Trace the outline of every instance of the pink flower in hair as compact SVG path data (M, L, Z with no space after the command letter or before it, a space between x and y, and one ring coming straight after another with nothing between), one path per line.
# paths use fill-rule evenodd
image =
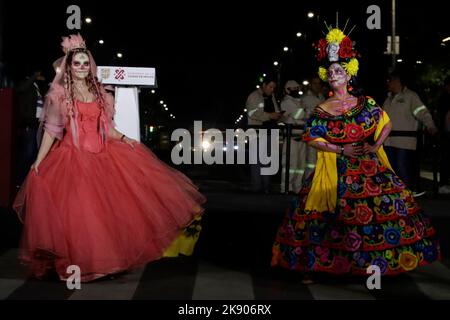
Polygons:
M80 48L86 48L86 45L84 40L80 34L79 33L75 35L75 34L68 36L70 37L62 37L63 41L61 44L63 50L65 54L66 54L72 50Z

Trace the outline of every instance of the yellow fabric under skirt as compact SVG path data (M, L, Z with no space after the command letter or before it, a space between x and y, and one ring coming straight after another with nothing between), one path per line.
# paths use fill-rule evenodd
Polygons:
M202 229L201 224L201 215L197 215L194 219L182 232L172 243L164 252L163 257L176 257L180 255L191 256L193 253L194 249L199 237L201 229Z

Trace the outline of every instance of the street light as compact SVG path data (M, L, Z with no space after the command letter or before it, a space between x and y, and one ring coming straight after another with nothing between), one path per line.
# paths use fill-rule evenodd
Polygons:
M117 52L117 57L120 58L124 57L123 56L123 54L119 52L118 54Z
M301 32L297 32L296 36L299 37L303 36L302 35L302 33Z
M93 21L92 20L90 17L86 17L85 22L89 24Z
M160 104L162 104L163 106L164 102L163 100L162 100L160 100Z
M442 42L445 42L450 41L450 37L447 37L443 39Z
M285 52L286 52L290 49L288 47L284 47L283 50Z
M104 44L104 40L99 40L99 44Z
M404 61L401 59L397 59L397 63L398 61L399 63Z
M416 63L417 64L422 64L422 61L421 60L417 60Z
M152 89L151 92L153 95L155 92L155 90Z
M313 18L314 17L314 13L312 12L308 12L307 16L309 17L307 18Z
M306 80L304 80L303 83L304 86L306 86L310 83Z
M273 66L278 66L279 63L276 61L275 60L273 64L275 65Z

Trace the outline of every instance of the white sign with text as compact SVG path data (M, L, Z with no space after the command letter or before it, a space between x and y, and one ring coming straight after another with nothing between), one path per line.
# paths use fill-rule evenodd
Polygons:
M155 68L125 67L103 66L97 66L97 76L99 80L102 84L121 85L141 86L156 87L156 79Z

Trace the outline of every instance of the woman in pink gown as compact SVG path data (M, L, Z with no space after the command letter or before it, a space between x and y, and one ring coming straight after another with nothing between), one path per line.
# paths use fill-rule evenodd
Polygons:
M96 73L95 63L81 36L73 35L64 39L62 44L65 55L47 96L42 117L43 137L38 156L14 203L14 207L24 225L20 248L19 259L28 266L32 276L42 278L55 270L61 280L68 279L67 268L71 265L79 266L81 274L81 281L90 281L106 275L125 271L165 256L175 256L179 253L190 255L200 232L200 217L205 199L197 190L196 186L183 174L163 163L147 148L117 131L113 126L114 106L113 97L105 92L95 77Z

